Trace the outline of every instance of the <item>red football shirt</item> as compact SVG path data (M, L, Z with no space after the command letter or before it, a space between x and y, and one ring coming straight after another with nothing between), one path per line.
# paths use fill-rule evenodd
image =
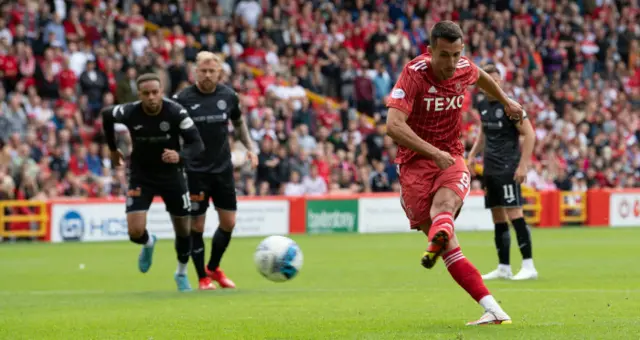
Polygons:
M407 124L418 136L438 149L448 152L453 156L463 156L464 148L460 138L462 130L462 111L467 87L475 83L480 75L478 69L466 56L460 59L453 77L443 81L438 81L431 68L431 56L426 53L415 58L404 67L387 101L387 107L398 109L408 115ZM395 162L399 164L406 163L418 154L409 148L399 145Z
M77 158L79 157L75 155L70 157L69 164L69 170L76 176L81 176L85 175L89 173L88 165L85 159L83 159Z
M70 69L66 69L61 71L58 75L58 83L61 89L72 88L76 89L75 88L77 83L77 77L74 72Z
M19 69L18 59L13 55L6 55L4 58L2 65L3 67L2 71L4 72L3 76L6 78L10 79L14 79L18 77Z

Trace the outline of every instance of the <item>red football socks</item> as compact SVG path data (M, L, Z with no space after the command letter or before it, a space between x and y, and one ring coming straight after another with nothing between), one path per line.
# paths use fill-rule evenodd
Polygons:
M484 297L490 294L484 283L480 274L476 267L470 262L466 258L461 251L460 247L458 247L446 253L442 257L449 272L456 282L473 298L478 302ZM450 238L453 236L454 225L453 214L444 212L437 215L433 218L428 237L430 241L438 231L444 230L449 234Z
M480 274L476 267L469 261L466 258L461 251L460 246L442 255L444 262L449 272L456 282L474 299L478 302L484 297L490 294L484 283Z
M454 226L453 214L447 212L443 212L435 216L432 220L431 226L429 232L428 239L431 240L437 232L441 230L445 230L448 234L450 239L453 234Z

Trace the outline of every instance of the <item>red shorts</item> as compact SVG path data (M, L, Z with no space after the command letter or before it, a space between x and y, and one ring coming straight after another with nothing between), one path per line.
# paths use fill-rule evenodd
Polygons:
M447 169L443 170L439 169L434 161L422 158L417 158L406 163L398 165L398 170L401 187L401 204L410 222L412 229L419 229L422 224L431 224L430 211L433 197L438 190L443 187L451 189L464 201L470 190L470 174L463 158L458 156L455 163Z

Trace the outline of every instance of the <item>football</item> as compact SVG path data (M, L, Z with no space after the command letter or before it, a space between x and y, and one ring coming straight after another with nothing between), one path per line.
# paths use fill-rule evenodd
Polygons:
M254 254L254 260L258 271L267 279L274 282L283 282L293 279L299 272L303 264L303 255L301 250L295 241L287 237L281 236L269 236L260 242Z

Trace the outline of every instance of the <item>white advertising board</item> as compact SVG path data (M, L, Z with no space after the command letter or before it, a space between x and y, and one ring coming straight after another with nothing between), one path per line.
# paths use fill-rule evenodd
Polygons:
M129 240L124 202L102 202L100 203L52 203L50 220L51 226L51 242L76 241L90 242L95 241L108 241ZM289 231L289 202L285 200L251 200L238 202L238 212L234 237L251 236L286 235ZM154 234L160 239L174 239L174 233L170 218L163 202L154 202L149 209L147 216L147 228L150 234ZM211 206L207 213L207 218L205 228L205 235L210 237L218 226L217 212Z
M611 227L640 227L640 193L612 193L610 196L609 220Z
M410 227L410 223L401 206L399 197L385 197L383 198L360 198L358 204L358 223L358 231L362 233L384 233L407 232L411 231Z
M474 231L494 231L494 225L490 209L485 208L484 196L477 196L468 196L465 200L461 211L455 222L455 230Z
M358 216L359 223L358 230L362 233L382 233L403 232L410 231L409 221L406 216L400 204L399 197L382 197L380 198L360 198L358 207L359 217ZM465 201L464 205L460 214L455 222L455 229L459 231L478 230L493 230L494 226L490 211L484 208L484 197L480 196L469 196Z

